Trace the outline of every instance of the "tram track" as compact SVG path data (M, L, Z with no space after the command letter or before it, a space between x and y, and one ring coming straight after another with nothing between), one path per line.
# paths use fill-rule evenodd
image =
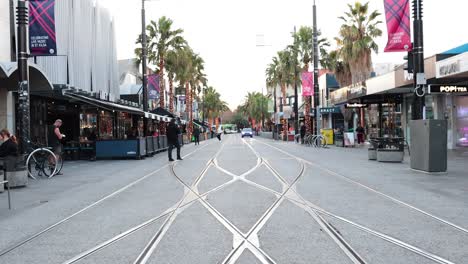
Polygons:
M20 248L26 244L31 242L36 239L42 236L69 221L75 217L104 202L112 198L137 185L143 181L163 170L167 168L170 164L167 164L135 180L113 192L103 197L83 208L66 217L65 217L51 225L39 231L16 243L11 246L4 249L0 251L0 258L5 255L15 250ZM191 152L184 156L184 158L188 157L208 146L214 143L210 143L203 146Z
M288 152L270 144L256 140L260 143L275 149L287 155L323 171L338 178L342 179L346 181L387 199L395 203L413 210L419 213L429 217L441 223L451 227L455 229L464 233L468 234L468 229L465 228L451 222L410 204L394 197L377 190L365 184L361 183L346 176L340 173L331 170L320 165L309 161Z
M232 180L202 195L201 195L195 190L196 186L201 180L210 166L210 164L207 165L204 171L194 183L191 187L181 179L180 175L179 177L174 169L174 167L178 164L176 163L171 166L171 170L174 177L190 192L197 198L196 201L199 201L210 213L213 216L229 231L234 235L234 241L239 241L237 246L235 246L233 252L237 252L242 246L249 247L254 254L264 263L275 264L274 260L270 257L260 248L249 240L249 237L252 232L273 208L277 207L277 202L268 209L267 211L251 230L248 235L243 234L239 229L214 207L210 203L206 201L207 194L210 193L237 181L242 181L242 178L251 173L263 162L259 158L256 165L251 169L241 175L236 175L219 166L217 161L217 157L221 151L221 149L212 159L212 164L221 171L233 177ZM150 241L142 252L135 261L134 264L146 264L153 253L167 230L174 219L171 222L162 227ZM233 263L233 261L237 260L232 258L233 253L231 252L228 256L222 263Z
M318 216L320 220L327 224L327 228L330 228L331 232L336 231L336 235L338 239L342 238L337 229L333 226L320 215L328 216L348 224L375 237L382 239L390 243L406 250L408 250L416 254L439 264L454 264L454 263L444 258L398 239L362 225L328 211L308 201L295 191L295 197L300 198L300 201L294 198L288 197L289 200L305 210L312 216ZM380 194L384 197L394 202L399 201L399 200L375 190L365 185L355 181L343 175L337 174L335 176L345 177L347 180L375 193ZM312 166L314 165L312 163L269 144L259 141L263 144L275 149L296 159L297 161L306 163ZM264 162L269 168L283 182L287 182L268 162ZM435 217L431 218L445 224L448 221ZM418 209L417 212L427 216L433 216L428 213L422 213L422 210ZM330 169L324 169L317 165L315 167L328 172ZM402 205L406 205L408 204L400 201L396 203ZM417 207L409 205L408 207L412 209ZM348 246L351 246L347 243Z

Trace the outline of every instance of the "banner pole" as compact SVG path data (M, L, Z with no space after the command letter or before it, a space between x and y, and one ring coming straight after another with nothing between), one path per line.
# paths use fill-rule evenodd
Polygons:
M314 62L314 102L315 114L314 119L315 117L316 124L314 127L314 134L317 135L320 133L320 121L319 104L320 106L319 97L319 91L318 76L319 72L318 65L318 43L317 20L317 13L315 0L314 0L313 9L313 40Z
M28 59L29 55L27 49L29 17L28 11L27 2L23 0L18 0L17 13L17 26L18 38L17 42L18 84L18 98L20 121L20 154L26 154L28 148L30 137L30 105L29 84L29 80Z

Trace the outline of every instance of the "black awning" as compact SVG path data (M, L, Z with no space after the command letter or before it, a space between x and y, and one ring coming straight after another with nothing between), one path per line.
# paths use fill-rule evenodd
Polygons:
M119 104L112 102L98 99L87 96L80 94L72 93L74 92L63 91L63 95L68 98L76 100L104 109L111 111L116 111L123 112L140 115L144 115L144 113L141 109L124 105Z
M209 128L209 126L208 125L203 123L198 120L194 119L193 122L195 124L199 126Z
M175 118L176 116L165 109L160 107L157 108L153 110L149 112L151 112L151 113L163 116L172 117L170 118Z

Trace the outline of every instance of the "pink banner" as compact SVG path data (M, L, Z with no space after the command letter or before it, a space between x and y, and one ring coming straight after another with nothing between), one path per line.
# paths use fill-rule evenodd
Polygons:
M314 94L314 84L313 73L311 72L303 72L301 77L302 81L302 95L305 96L313 96Z
M410 11L409 0L384 0L388 34L388 42L384 52L397 52L412 51L410 20Z

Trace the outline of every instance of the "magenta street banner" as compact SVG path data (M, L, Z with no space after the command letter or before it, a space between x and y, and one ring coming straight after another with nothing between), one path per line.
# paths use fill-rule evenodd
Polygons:
M384 0L388 34L388 42L384 52L396 52L411 51L412 49L411 37L410 18L409 0Z
M160 78L159 74L153 74L155 75L150 75L147 77L148 81L148 99L157 99L159 98L160 88Z
M314 91L313 89L314 85L313 74L312 72L303 72L301 77L302 81L302 95L305 96L312 96L314 95Z
M29 36L30 52L32 56L38 56L57 55L57 48L55 26L55 0L29 0L29 10L30 14L29 21Z

